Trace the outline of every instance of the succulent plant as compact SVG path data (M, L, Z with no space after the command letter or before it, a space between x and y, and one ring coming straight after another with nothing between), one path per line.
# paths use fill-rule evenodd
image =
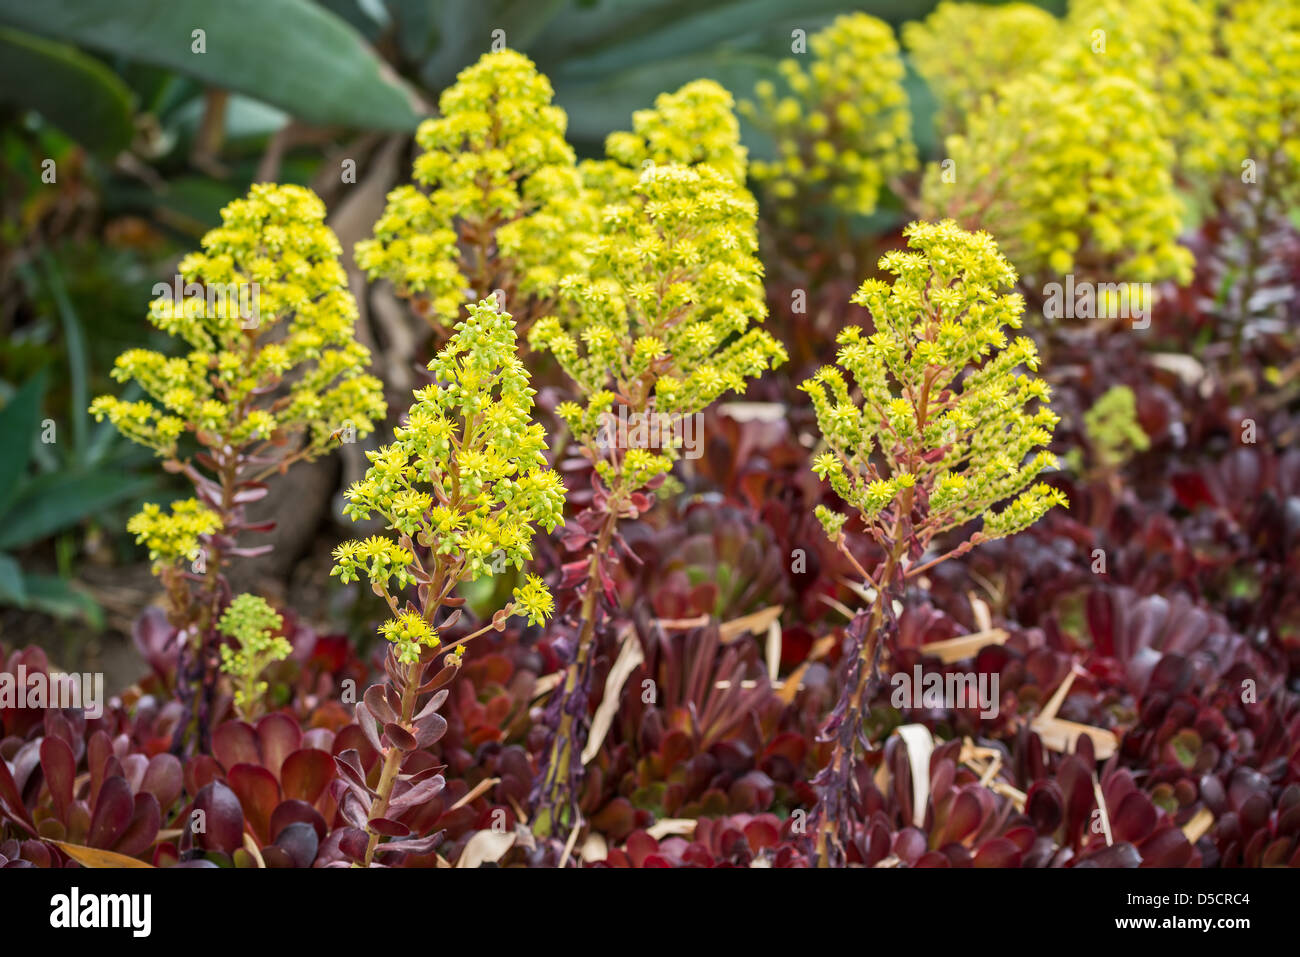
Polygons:
M756 203L733 173L743 154L736 145L735 121L727 109L713 109L715 136L700 139L725 166L672 161L684 152L657 132L667 125L648 112L636 116L636 131L627 138L610 137L611 155L649 161L631 187L616 191L605 208L590 274L566 277L562 292L577 308L567 322L556 315L534 324L529 343L554 355L585 403L565 402L557 408L594 470L592 505L579 516L580 531L571 535L566 547L588 549L588 559L569 565L570 583L581 588L580 627L560 693L553 699L552 741L536 791L534 826L539 834L566 832L577 824L572 803L580 785L581 769L573 756L581 749L601 591L612 605L612 566L620 519L634 519L652 507L648 492L660 487L680 452L680 424L729 391L742 392L747 382L786 357L779 344L755 324L765 316L756 230ZM724 105L705 88L659 101L669 120L695 96L717 107Z
M449 330L460 320L467 287L474 302L498 292L523 324L554 309L559 281L567 274L587 269L583 240L593 226L595 211L586 198L571 147L564 140L568 117L553 103L551 83L525 55L508 49L487 53L460 74L439 98L439 116L423 121L415 138L422 151L414 163L414 183L393 189L372 238L357 244L356 261L373 278L389 279L433 325Z
M782 61L779 68L789 93L780 97L771 81L761 81L754 91L758 102L744 104L745 115L776 140L777 159L752 163L752 175L782 208L787 220L802 206L826 203L851 214L866 215L876 210L880 197L897 176L917 168L908 99L903 84L905 69L891 26L864 13L844 14L807 40L812 51L811 64L806 68L794 57Z
M869 535L885 550L886 560L874 574L858 568L875 594L870 611L860 612L849 632L855 651L848 659L843 693L822 734L834 743L832 759L819 776L818 859L823 864L843 861L842 841L848 834L857 745L863 737L863 710L883 659L887 666L895 623L891 602L918 573L981 543L1020 532L1065 500L1059 491L1035 479L1056 462L1043 450L1058 417L1045 405L1050 393L1045 382L1015 371L1021 364L1033 370L1038 359L1032 340L1022 337L1008 344L1002 327L1019 327L1023 301L1019 295L1000 293L1017 278L988 233L968 233L947 220L939 224L914 223L905 230L911 249L882 256L880 268L896 277L892 283L868 279L854 298L872 312L874 333L852 326L840 333L839 364L851 374L861 399L852 396L841 368L827 366L802 386L811 396L828 450L817 455L812 468L858 513ZM922 558L938 536L978 519L983 526L959 544L929 559ZM828 537L847 553L844 515L821 506L817 510Z
M404 425L395 430L394 442L368 455L372 464L363 479L348 488L346 513L359 520L378 512L392 534L339 545L334 572L344 583L364 575L388 605L392 616L378 629L390 644L385 658L386 684L372 686L356 707L358 723L384 759L383 772L372 794L355 778L355 761L339 767L356 787L347 806L351 823L369 833L362 860L369 867L384 835L406 838L409 830L389 816L394 807L435 796L435 778L411 766L446 729L446 720L437 713L447 693L424 697L454 677L465 643L490 631L503 630L506 617L516 613L536 624L553 611L553 598L542 579L530 575L486 625L450 644L440 636L460 618L464 599L454 594L459 585L523 565L532 556L531 543L537 525L551 531L561 522L565 489L557 474L545 467L545 434L531 418L533 390L517 353L513 322L493 298L473 306L429 367L435 382L418 390ZM414 586L416 601L399 602L403 587ZM402 839L402 852L427 847ZM440 670L434 664L449 651Z
M1047 276L1072 274L1091 282L1154 282L1170 278L1184 284L1192 277L1191 253L1177 242L1187 215L1173 181L1173 146L1159 131L1159 109L1150 91L1126 76L1107 74L1089 83L1060 81L1035 74L1010 82L969 117L965 133L947 138L945 161L931 165L925 173L921 196L928 212L953 218L968 229L981 228L997 235L1002 250L1028 283L1041 286Z
M181 630L180 688L187 700L191 717L178 731L206 746L220 662L219 618L231 595L222 570L231 558L259 554L264 549L239 544L240 533L269 528L247 522L245 507L267 495L264 479L319 456L345 435L349 441L369 434L386 413L380 382L366 373L370 352L355 339L356 305L348 288L337 238L324 223L325 205L304 187L259 184L222 211L223 225L205 235L202 250L181 261L175 287L150 304L150 323L189 346L185 356L171 357L145 349L129 349L115 362L114 379L137 382L148 398L132 401L101 395L89 409L98 420L106 418L129 438L154 450L167 471L182 474L193 484L197 497L173 503L168 512L150 503L127 525L148 551L168 594L172 624ZM192 436L198 451L179 441Z
M912 61L939 101L939 125L944 135L961 132L967 116L976 112L986 96L996 97L1000 87L1039 68L1060 46L1063 31L1060 22L1050 13L1040 7L1025 3L1009 3L993 6L944 0L924 20L905 23L901 34Z

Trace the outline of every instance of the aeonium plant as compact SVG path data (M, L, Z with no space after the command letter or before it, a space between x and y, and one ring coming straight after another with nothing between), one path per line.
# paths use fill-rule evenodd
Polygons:
M154 450L166 470L187 477L196 495L163 508L149 503L127 526L146 548L168 593L170 621L181 633L178 691L187 705L188 720L179 724L177 746L189 735L206 747L220 660L219 618L231 595L222 570L231 558L261 552L240 544L240 533L270 528L246 522L245 507L266 495L265 479L325 453L336 441L364 436L387 414L380 381L366 373L371 355L355 338L356 305L348 287L337 238L325 224L325 205L312 191L295 185L256 184L245 197L222 209L223 225L203 236L202 251L182 259L175 287L151 302L149 320L154 326L183 341L188 350L177 356L133 348L117 358L112 377L138 384L146 397L135 401L100 395L89 408L98 420L108 418L125 436Z
M415 138L422 151L414 162L413 183L393 189L372 238L356 244L357 263L373 278L387 278L436 329L449 330L459 317L467 287L477 300L498 291L512 306L521 327L554 308L559 280L564 274L585 269L584 241L594 227L596 210L587 201L572 149L565 139L567 115L552 103L553 88L528 57L509 49L485 54L439 96L439 115L422 122Z
M885 254L878 265L895 279L865 281L852 300L871 311L875 331L847 327L839 336L838 366L826 366L801 386L811 397L827 449L816 456L812 467L859 516L865 531L883 551L886 559L871 573L851 554L844 532L847 516L819 505L817 512L827 534L858 569L874 598L853 620L840 699L820 735L832 744L831 759L813 782L818 795L816 850L821 865L841 864L853 827L859 745L871 749L863 724L872 689L890 660L890 640L895 628L893 602L903 595L907 582L939 562L963 554L982 542L1018 533L1065 499L1061 492L1036 479L1056 461L1045 449L1058 418L1048 406L1049 386L1027 373L1037 366L1036 346L1025 336L1009 341L1004 330L1021 327L1022 296L1000 292L1015 284L1017 276L988 234L966 232L950 221L914 222L904 232L909 248ZM932 557L942 535L976 523L980 526Z
M369 834L358 863L370 867L377 853L428 851L437 837L419 838L397 819L401 812L436 796L444 780L414 755L439 740L448 725L438 712L448 693L442 689L455 675L465 643L494 629L504 630L506 617L517 614L539 624L553 612L553 599L543 580L530 574L486 625L452 643L440 636L459 620L464 599L456 595L457 587L510 566L520 569L532 556L531 542L538 526L551 532L561 521L566 491L557 473L545 467L546 438L542 426L532 420L534 391L517 353L513 319L492 298L468 307L468 315L429 366L435 382L419 390L392 443L367 454L372 464L362 480L347 489L345 513L356 520L379 515L392 533L344 543L335 551L335 574L347 583L365 576L392 613L378 630L389 643L385 664L386 681L370 687L356 707L357 722L384 760L378 786L371 790L352 754L341 755L339 766L349 789L341 807L349 821ZM381 845L381 836L399 840Z
M906 71L891 25L862 12L843 14L808 40L812 56L785 59L778 65L788 91L780 96L771 81L761 81L754 90L758 102L741 104L746 116L775 140L777 158L753 163L752 174L764 187L786 225L794 225L814 207L828 203L846 212L867 216L876 209L882 192L917 166L917 153L911 130L911 113L903 82ZM806 69L800 62L804 58L812 61Z
M557 408L594 471L594 505L578 516L582 531L569 538L569 547L587 549L588 556L565 569L582 594L576 646L549 716L550 741L534 796L534 829L540 834L564 834L577 825L576 798L581 780L587 703L602 591L612 603L609 565L617 560L618 522L646 512L680 452L682 423L728 392L743 392L748 381L786 359L782 345L754 324L766 316L761 264L756 255L756 203L742 183L727 173L744 155L716 137L700 137L710 153L728 159L727 167L659 161L651 110L638 114L637 133L610 137L613 154L643 162L639 175L608 177L614 191L603 211L601 232L593 244L591 274L565 277L561 294L577 307L568 323L553 315L536 322L529 337L533 348L550 352L574 383L583 403L567 402ZM693 88L684 95L660 100L663 106L702 109L700 115L731 118L723 132L733 140L739 135L729 109L710 89Z

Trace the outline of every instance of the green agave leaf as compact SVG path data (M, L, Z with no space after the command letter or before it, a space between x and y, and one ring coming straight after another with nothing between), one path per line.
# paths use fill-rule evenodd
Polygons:
M12 604L22 606L27 602L27 592L26 583L21 568L16 560L11 556L0 553L0 604Z
M30 574L25 576L27 599L23 607L43 612L58 618L84 618L92 628L101 629L105 626L103 611L95 600L83 592L78 590L67 580L55 575Z
M553 77L557 103L568 111L570 140L598 153L608 131L630 128L632 111L649 108L659 93L673 90L688 82L703 78L713 79L734 93L737 99L749 96L758 79L775 77L775 59L749 54L729 54L712 52L670 59L595 78L575 77L561 72Z
M36 477L23 489L0 521L0 549L16 548L68 528L89 516L140 494L153 483L150 479L133 476L99 473L66 472Z
M45 390L45 375L42 371L29 380L21 388L0 411L0 513L16 498L30 462L32 445L39 426L40 407Z
M104 4L89 4L75 0L0 0L0 22L53 38L172 69L219 87L244 93L281 108L307 122L395 130L412 130L426 109L416 93L385 65L357 32L333 14L308 0L223 0L219 5L203 0L118 0ZM201 29L204 52L195 52L195 32Z
M533 48L542 49L534 40L565 5L567 0L448 0L432 6L432 22L426 25L412 15L415 2L401 2L397 8L398 16L408 22L420 24L428 33L433 45L432 53L421 66L421 80L432 89L440 89L454 81L456 74L491 49L499 39L507 47L533 54Z
M805 0L797 5L785 0L599 0L593 3L569 2L559 16L554 17L533 42L539 64L545 69L575 73L610 73L717 48L782 56L791 54L791 30L798 28L811 35L837 14L864 9L862 3L845 0ZM865 11L889 22L923 14L932 4L906 0L881 0Z
M0 28L0 100L39 113L51 124L78 142L98 153L112 155L129 146L132 135L132 96L126 85L104 64L68 45L10 29Z

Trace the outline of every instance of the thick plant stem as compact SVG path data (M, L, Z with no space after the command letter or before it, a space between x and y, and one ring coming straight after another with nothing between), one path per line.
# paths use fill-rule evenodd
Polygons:
M892 600L902 556L906 552L905 517L910 509L910 496L907 496L895 527L894 544L887 557L882 572L876 581L875 592L865 633L858 652L857 677L843 717L844 726L851 729L850 733L836 738L830 765L832 779L848 782L874 671L887 602ZM816 860L819 867L831 867L831 850L838 824L831 816L823 799L820 809L816 850Z
M617 513L610 510L602 524L595 549L590 560L586 587L581 606L581 625L574 658L568 669L560 692L565 703L573 696L589 665L594 652L597 598L601 587L600 564L609 548L617 523ZM561 709L560 722L552 741L542 793L542 806L550 809L549 831L552 835L558 833L560 808L567 799L576 800L576 795L566 795L575 750L580 751L583 743L575 735L575 716L569 707Z
M382 818L386 815L403 756L403 751L391 745L386 756L377 789L377 798L371 809L371 817ZM405 725L410 723L414 715L414 709L423 666L417 661L407 667L405 686L401 701L400 722ZM365 867L371 865L380 836L378 832L368 828L369 834L365 857Z
M209 752L209 734L208 721L215 696L217 640L215 634L219 617L222 586L223 548L217 543L228 531L233 510L238 467L236 463L226 462L220 469L222 500L219 514L220 528L204 558L203 584L200 589L198 614L189 648L182 646L177 678L180 694L187 703L187 715L178 724L171 751L179 756L184 752L187 738L192 737L199 751L205 753ZM187 651L194 657L188 669L184 657Z

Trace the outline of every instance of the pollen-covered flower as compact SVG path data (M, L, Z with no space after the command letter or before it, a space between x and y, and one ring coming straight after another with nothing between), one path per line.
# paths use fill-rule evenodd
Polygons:
M529 624L541 624L554 612L554 598L542 579L530 574L526 579L525 584L514 589L513 596L517 612L526 616Z

